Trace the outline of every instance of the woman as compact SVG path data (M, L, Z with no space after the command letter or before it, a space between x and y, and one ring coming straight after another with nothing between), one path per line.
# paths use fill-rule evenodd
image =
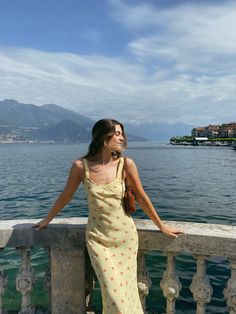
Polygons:
M138 235L132 218L125 213L123 206L124 184L123 168L124 160L121 154L126 146L126 137L123 126L120 122L110 119L102 119L95 124L92 131L92 141L89 147L89 151L84 158L75 161L72 166L65 188L46 217L34 226L38 230L48 225L49 223L56 215L71 199L82 180L83 181L88 200L89 213L88 222L86 230L86 242L91 262L99 281L102 293L103 307L103 314L143 314L137 286L137 267ZM129 181L135 193L136 199L139 204L144 211L158 227L162 232L172 237L176 237L183 232L179 229L170 228L161 221L152 204L149 198L144 191L140 181L137 169L133 160L127 157L127 167L129 170Z

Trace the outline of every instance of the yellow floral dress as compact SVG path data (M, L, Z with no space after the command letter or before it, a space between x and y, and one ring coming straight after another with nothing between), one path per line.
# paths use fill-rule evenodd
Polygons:
M83 158L85 173L84 185L88 200L89 213L88 222L86 230L86 242L91 262L99 281L101 289L103 306L103 314L143 314L142 308L138 291L137 280L137 264L138 236L133 219L124 213L123 206L124 182L122 178L122 173L124 158L121 156L118 166L116 179L108 184L97 184L90 179L87 160Z

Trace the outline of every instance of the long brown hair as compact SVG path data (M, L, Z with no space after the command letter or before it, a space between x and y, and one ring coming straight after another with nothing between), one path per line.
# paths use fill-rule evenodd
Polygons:
M102 119L98 121L97 121L93 127L92 132L92 140L89 146L89 148L87 154L82 158L87 158L91 157L95 155L102 149L104 145L104 141L109 140L115 133L115 127L116 125L120 125L121 129L122 129L124 141L123 144L123 148L126 148L127 144L126 135L124 131L124 127L123 124L113 119ZM115 158L119 158L121 156L121 152L119 151L115 151L117 152L113 152L113 154Z

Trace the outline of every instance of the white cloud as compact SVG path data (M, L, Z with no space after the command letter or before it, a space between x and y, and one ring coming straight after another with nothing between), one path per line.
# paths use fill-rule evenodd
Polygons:
M185 61L185 63L193 62L197 65L205 64L211 58L216 61L223 56L228 60L235 60L234 56L236 52L236 32L234 31L236 27L236 3L229 3L224 6L220 5L211 7L206 5L190 6L183 6L170 9L161 10L159 9L153 10L153 7L149 7L145 5L145 16L139 16L136 24L131 24L130 21L135 12L133 7L126 6L124 11L124 6L119 6L120 10L118 14L120 23L129 28L147 28L147 22L148 20L150 33L142 37L139 36L129 44L131 51L138 56L144 58L153 58L159 61L172 60L178 63Z
M123 121L144 122L152 121L169 122L181 121L187 123L199 125L209 123L236 120L236 94L235 90L236 82L236 33L232 30L236 29L236 4L227 2L222 6L199 5L195 6L185 5L168 9L162 9L146 4L128 5L121 1L110 0L112 15L116 20L132 33L132 38L127 47L130 55L117 58L98 55L83 55L67 53L52 53L27 49L0 48L0 99L9 98L14 98L22 102L28 102L36 104L54 103L90 116L95 119L103 117L113 117Z
M216 103L221 105L226 101L230 103L227 105L229 116L233 105L229 102L234 96L234 90L236 79L235 75L216 78L203 77L195 81L190 75L177 75L173 77L151 73L140 65L121 60L97 56L84 57L72 54L60 53L48 53L34 50L6 49L0 51L0 73L1 77L0 90L0 99L9 98L14 98L20 101L37 104L55 103L90 116L95 119L106 116L115 117L125 121L133 120L142 122L149 121L175 122L180 121L191 123L202 120L201 111L203 110L212 113L212 118L218 112L224 111L226 107L220 108L216 107Z
M133 5L127 4L123 1L119 0L108 0L108 2L111 6L112 10L111 13L114 19L118 22L124 25L126 28L134 30L141 30L155 26L161 23L156 19L157 15L156 16L156 11L153 5L149 4L142 3Z

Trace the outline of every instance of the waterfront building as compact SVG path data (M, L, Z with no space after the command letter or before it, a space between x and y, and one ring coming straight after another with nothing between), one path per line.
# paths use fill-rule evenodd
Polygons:
M236 137L236 122L232 122L230 123L219 125L210 125L203 127L201 127L193 128L191 133L193 138L198 137L206 137L211 138L220 137L229 138Z
M198 137L204 137L206 136L206 132L205 127L199 127L192 129L192 130L191 134L193 138Z
M206 136L209 138L217 137L219 135L220 131L220 126L218 125L210 125L206 127Z
M193 141L193 145L210 145L211 143L208 139L207 137L195 137Z
M236 137L236 123L234 122L233 122L226 124L222 124L220 128L220 133L221 137Z

